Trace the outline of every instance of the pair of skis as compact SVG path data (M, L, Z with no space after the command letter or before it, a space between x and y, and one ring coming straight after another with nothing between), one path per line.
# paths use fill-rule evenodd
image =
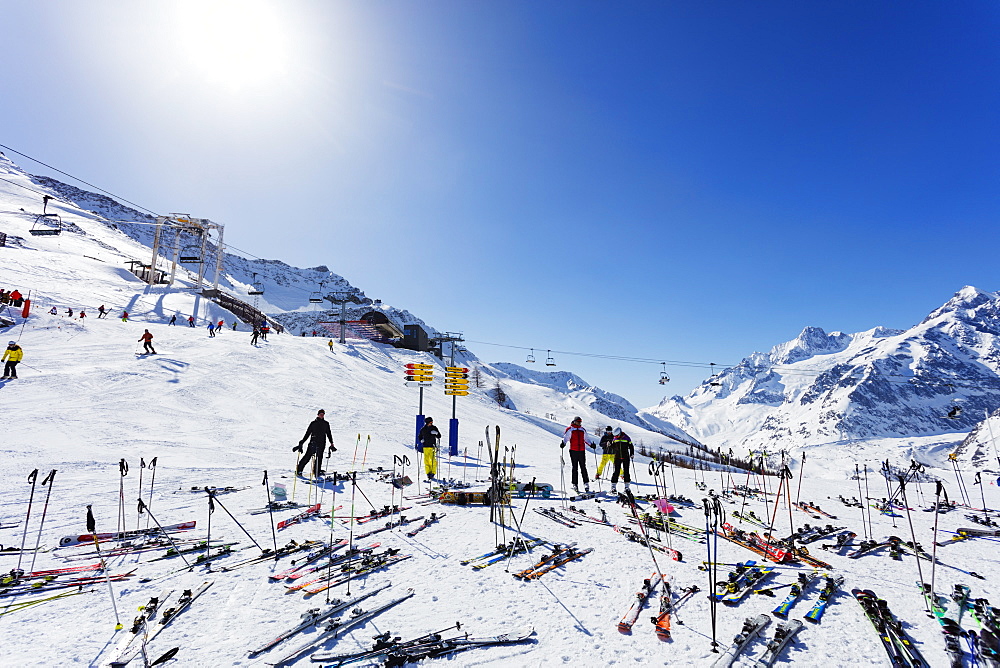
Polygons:
M212 586L213 582L207 581L195 590L184 590L173 607L165 609L160 616L158 611L163 607L166 597L158 601L151 614L138 618L134 627L136 631L132 639L108 665L112 668L121 668L126 665L145 650L145 646L149 643L178 617L184 612L208 589Z
M712 668L729 668L756 637L770 624L771 618L766 614L761 614L754 618L747 618L739 633L735 636L733 642L719 658L712 664ZM777 660L785 647L804 626L801 621L795 619L779 623L772 638L767 642L764 654L759 657L754 664L754 668L768 668Z
M901 623L896 619L889 609L887 604L883 599L879 599L872 590L865 590L853 589L852 593L861 606L879 636L881 642L893 666L897 667L930 668L928 664L903 631Z
M66 547L84 544L90 544L96 541L102 542L112 540L121 540L141 536L146 536L190 530L195 528L197 521L191 521L161 527L155 527L130 531L105 533L63 536L59 541L59 547Z
M550 553L544 556L535 564L524 570L512 574L515 578L527 581L537 579L542 575L564 564L579 558L592 551L592 548L581 550L576 550L575 543L565 546L558 546Z
M654 572L650 577L644 580L640 589L635 595L635 599L629 609L618 623L618 630L623 633L630 633L639 616L656 589L658 583L662 581L664 589L660 596L660 612L650 618L654 626L656 634L662 641L670 639L671 616L684 602L700 589L696 586L691 586L684 589L679 599L675 603L669 582L659 574Z
M295 626L283 632L268 642L249 652L249 657L253 658L273 648L297 634L312 626L317 625L340 612L378 593L392 585L388 583L371 590L351 600L345 602L338 600L333 600L328 609L314 608L302 614L302 621Z

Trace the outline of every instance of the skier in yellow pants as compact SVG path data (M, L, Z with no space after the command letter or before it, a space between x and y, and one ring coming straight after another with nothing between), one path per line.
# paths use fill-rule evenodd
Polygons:
M421 429L418 435L418 447L422 450L425 470L428 479L433 480L437 470L436 450L436 446L441 437L441 433L433 423L432 418L426 417L424 426Z
M596 473L595 479L600 479L606 466L612 465L615 457L614 450L612 446L612 442L614 438L612 427L608 426L600 441L600 445L603 453Z

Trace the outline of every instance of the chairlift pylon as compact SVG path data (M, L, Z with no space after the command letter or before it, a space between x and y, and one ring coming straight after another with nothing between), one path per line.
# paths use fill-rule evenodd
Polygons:
M62 223L61 218L58 214L52 213L44 213L36 215L33 225L29 232L32 236L55 236L60 234L62 230Z
M663 368L660 374L659 384L664 385L666 384L671 380L666 370L665 362L662 362L661 364Z
M529 355L527 356L526 363L535 363L536 360L533 353L533 349L530 349Z
M548 350L547 353L546 366L556 366L554 359L551 354L551 350Z

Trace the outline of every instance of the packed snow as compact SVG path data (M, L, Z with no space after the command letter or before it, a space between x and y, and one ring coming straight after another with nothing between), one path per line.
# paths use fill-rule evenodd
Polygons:
M513 499L506 527L489 521L489 507L428 503L413 497L428 489L412 444L419 390L403 385L406 363L432 363L439 379L444 362L429 355L360 340L329 346L326 338L274 334L252 346L247 325L191 289L190 275L174 287L144 285L124 268L125 260L149 257L149 248L106 224L101 216L62 201L54 204L75 230L44 238L28 235L40 197L28 188L46 190L17 172L0 184L0 230L9 236L0 252L0 289L18 289L32 298L30 318L4 308L16 324L0 334L25 349L16 380L0 381L0 405L5 416L0 458L0 542L6 548L41 544L39 554L0 554L0 570L39 570L94 563L93 544L58 548L61 537L86 534L86 507L91 504L99 532L115 532L123 500L125 529L148 526L150 513L137 515L139 493L163 526L196 520L196 529L172 535L182 540L210 537L235 544L233 554L188 570L178 557L154 561L164 550L109 556L107 573L132 576L85 587L80 594L19 609L16 604L60 592L0 596L0 630L6 638L0 664L14 666L109 665L138 611L153 596L213 584L149 644L150 660L178 647L169 665L267 666L318 634L315 627L252 659L250 652L298 622L307 609L326 607L326 592L307 597L267 578L304 554L223 570L274 546L270 514L250 514L267 503L264 472L300 503L322 502L322 512L343 517L402 502L407 519L443 513L441 520L410 538L407 526L370 537L410 558L350 582L351 598L392 583L391 587L357 605L366 610L413 590L414 596L316 650L362 651L383 631L408 639L455 625L476 638L532 627L531 643L471 650L425 664L518 666L711 665L714 660L707 573L699 569L709 545L672 536L681 561L656 553L597 523L568 527L532 511L569 505L563 500ZM664 415L635 417L628 402L574 377L541 376L509 365L481 365L492 380L455 402L461 430L459 455L442 458L438 475L485 489L490 464L481 443L500 426L500 455L514 461L517 480L551 483L561 498L570 487L559 441L570 419L579 414L591 434L618 425L650 448L684 450L682 439L710 435L696 418L674 425ZM784 536L803 523L843 525L865 538L861 509L842 505L837 496L884 498L887 484L877 471L882 460L906 470L915 454L930 455L928 474L943 481L951 499L962 499L949 456L966 440L966 432L768 441L772 467L787 449L792 500L800 493L836 517L818 519L778 502L774 533ZM810 666L890 665L878 637L849 591L869 588L885 599L931 666L949 665L941 628L924 610L916 561L909 553L894 560L886 549L855 559L820 549L818 541L809 549L847 579L819 624L806 624L777 661ZM957 582L971 586L973 596L1000 601L995 538L976 538L937 548L936 591L948 596ZM522 533L594 550L530 582L511 576L542 558L542 548L478 570L460 563ZM327 473L357 471L357 481L309 485L293 476L297 455L292 451L319 408L325 409L337 448L326 463ZM693 584L702 589L675 613L670 640L658 639L649 618L660 609L657 592L629 634L617 628L643 582L658 567L677 592ZM911 516L889 517L872 508L872 537L910 539L910 520L918 542L931 550L935 514L921 511L933 502L934 482L907 485ZM696 500L738 484L777 489L779 478L678 469L662 471L666 491ZM976 430L979 469L962 456L961 470L973 507L1000 508L989 427ZM358 525L315 516L277 532L277 542L341 540L385 524L385 519ZM751 593L737 607L719 606L715 636L724 651L747 618L769 612L784 598L787 587L772 597ZM603 480L590 482L602 495L572 504L594 517L605 511L611 523L637 529ZM424 409L446 434L453 404L438 382L424 393ZM722 504L726 514L752 510L763 518L776 513L774 494L746 501L736 495ZM939 517L938 540L947 541L959 527L975 527L961 506ZM657 491L645 458L634 458L635 495ZM718 560L727 563L763 557L719 538ZM747 648L736 665L752 665L773 633L777 620ZM399 471L404 457L414 484L397 491L379 471ZM676 506L676 520L704 528L703 509ZM780 566L765 587L790 584L803 567ZM814 584L791 612L800 619L815 601L820 587ZM741 427L738 417L717 414L715 432ZM514 408L501 408L489 392L501 382ZM235 488L218 496L211 516L204 486ZM156 355L139 355L143 330L152 332ZM209 338L207 323L221 319L228 327ZM29 521L30 472L38 471ZM275 511L274 522L296 515L301 509ZM346 600L348 585L339 585L329 595ZM311 666L308 652L286 665ZM107 319L96 318L101 303L111 310ZM51 470L57 471L50 486L39 484ZM980 630L967 612L962 626ZM115 608L126 628L115 631ZM853 481L856 463L868 474ZM591 477L597 453L587 452ZM472 353L458 363L479 363ZM925 581L931 564L920 562Z

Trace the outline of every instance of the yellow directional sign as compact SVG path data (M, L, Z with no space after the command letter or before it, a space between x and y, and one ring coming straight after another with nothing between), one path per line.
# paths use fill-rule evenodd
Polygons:
M406 369L433 369L434 365L429 364L411 363L406 365Z
M468 385L451 384L445 383L445 390L468 390Z
M463 367L445 367L445 372L467 373L470 369Z
M467 391L451 390L447 390L443 393L446 395L459 396L466 396L470 393Z
M429 375L408 375L405 377L406 381L414 381L429 382L433 381L433 376Z

